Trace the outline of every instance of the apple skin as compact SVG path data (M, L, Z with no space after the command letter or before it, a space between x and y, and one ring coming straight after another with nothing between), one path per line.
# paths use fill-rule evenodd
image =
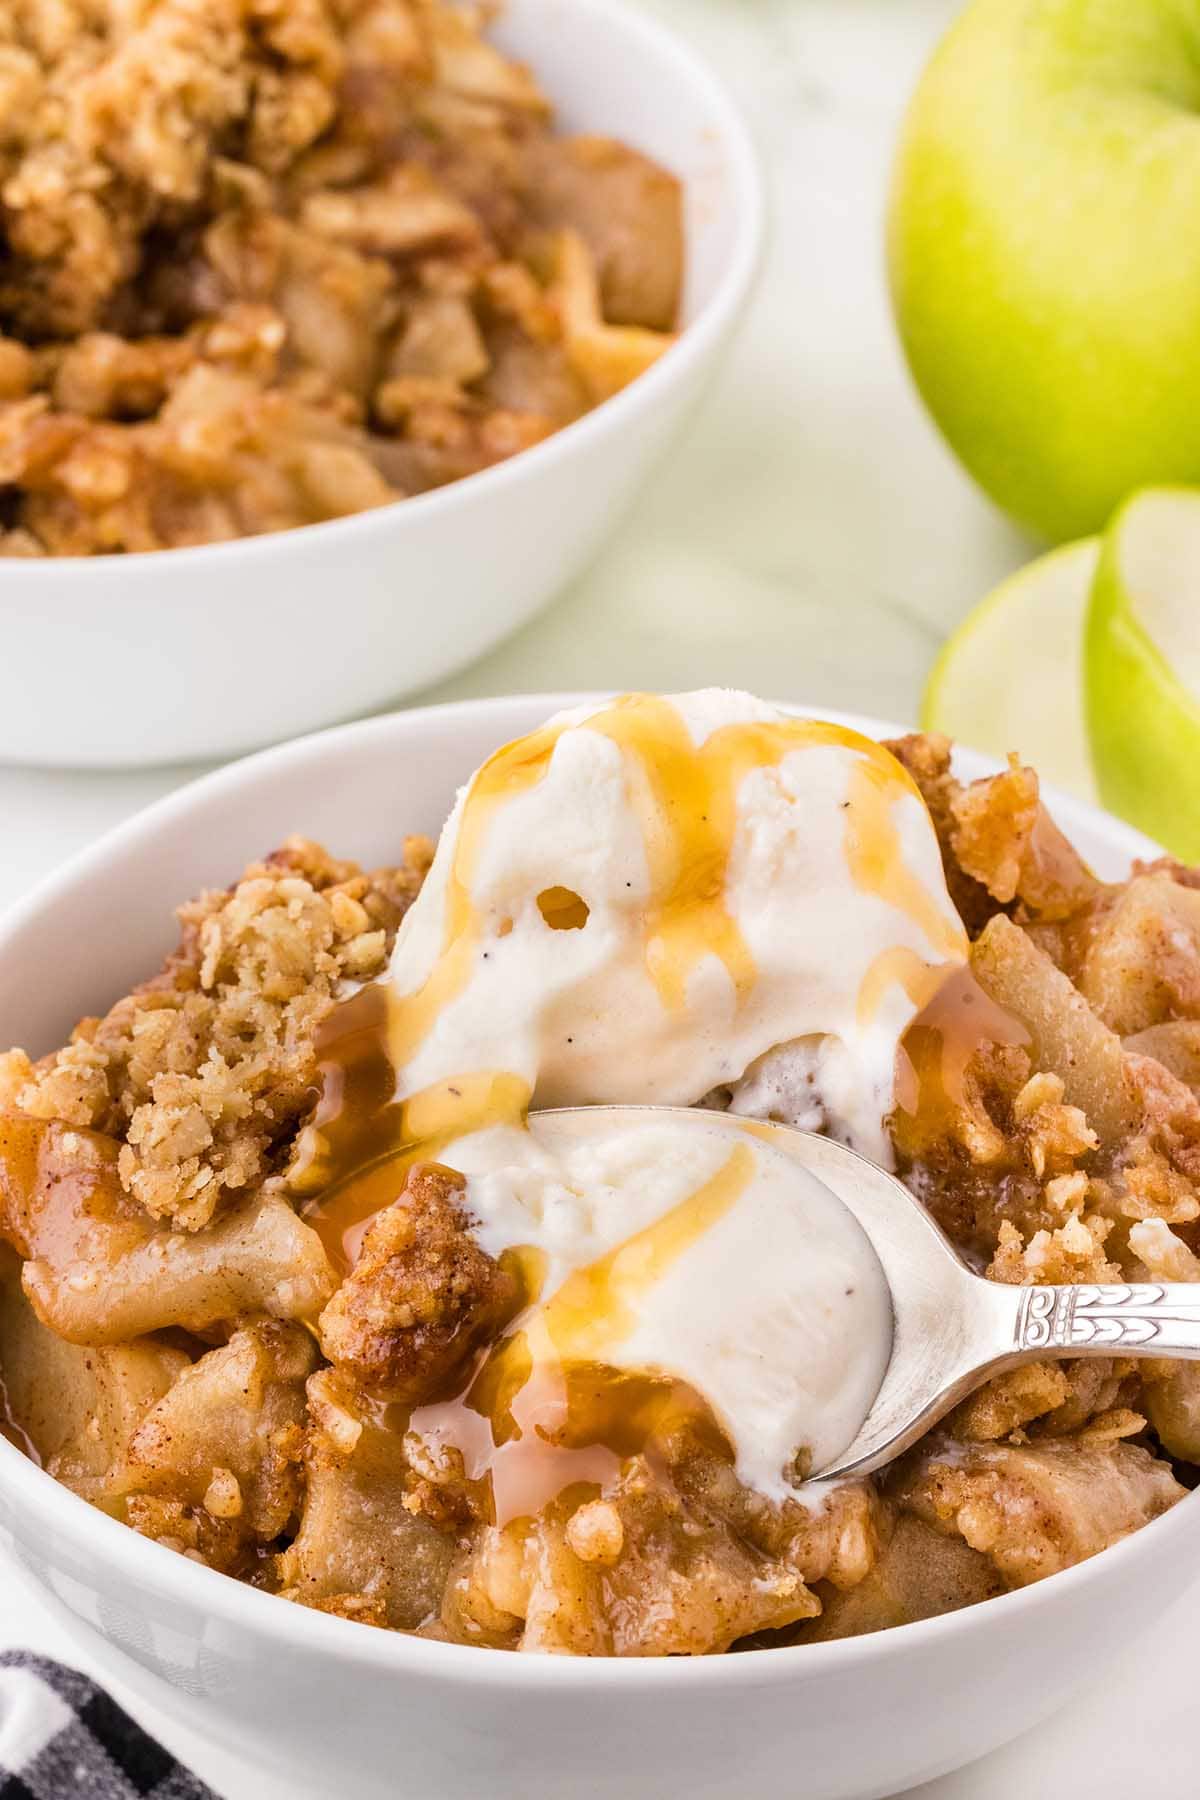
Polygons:
M1192 752L1200 747L1200 705L1181 682L1134 613L1122 569L1122 539L1130 521L1155 494L1134 495L1116 514L1103 541L1089 602L1084 635L1085 707L1089 737L1101 800L1107 809L1130 822L1186 863L1200 861L1200 795ZM1177 497L1196 511L1189 554L1180 557L1177 578L1183 587L1193 578L1200 541L1200 493L1190 492Z
M1053 542L1097 532L1127 493L1150 484L1200 482L1200 0L973 0L942 42L913 96L898 150L888 222L889 275L899 331L915 381L945 437L981 486L1020 523Z
M1085 720L1082 638L1100 545L1094 536L1049 551L1004 580L968 614L948 639L930 673L920 708L920 728L946 735L1002 758L1015 749L1048 782L1094 804L1098 795Z

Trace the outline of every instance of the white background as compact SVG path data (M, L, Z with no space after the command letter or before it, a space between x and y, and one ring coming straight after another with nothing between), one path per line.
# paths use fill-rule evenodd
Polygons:
M613 546L574 590L499 651L425 698L576 687L687 687L719 681L811 703L914 722L924 675L945 629L1030 550L971 488L931 430L909 388L891 330L883 272L882 229L891 146L905 98L927 53L956 9L955 0L650 0L651 9L685 33L723 72L753 120L772 185L773 235L761 290L719 386ZM1005 1800L1087 1790L1092 1800L1141 1795L1180 1797L1196 1792L1193 1661L1200 1620L1200 1597L1179 1604L1147 1646L1126 1650L1115 1619L1112 1676L1041 1730L981 1764L918 1790L925 1800ZM0 906L12 901L72 850L194 771L177 769L90 776L0 768ZM0 1571L0 1643L42 1648L98 1672L128 1701L120 1686L6 1569ZM229 1800L285 1800L283 1787L138 1707L133 1708Z

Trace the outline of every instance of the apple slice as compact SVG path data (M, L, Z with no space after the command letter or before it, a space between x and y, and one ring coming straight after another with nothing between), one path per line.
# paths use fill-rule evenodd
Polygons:
M1099 541L1092 537L1044 555L1003 582L970 613L945 645L929 679L922 704L921 725L1000 757L1015 749L1051 784L1092 803L1098 798L1084 723L1082 641L1087 605L1098 556Z
M1156 488L1138 493L1119 510L1105 533L1087 620L1085 665L1086 713L1102 802L1187 861L1200 861L1200 489Z

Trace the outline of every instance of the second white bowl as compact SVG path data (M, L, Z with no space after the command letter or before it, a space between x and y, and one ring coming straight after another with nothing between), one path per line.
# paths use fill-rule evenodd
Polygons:
M566 130L608 134L639 148L676 173L685 189L686 262L682 336L654 368L584 418L510 461L445 488L347 519L220 545L125 556L0 562L0 760L76 766L128 765L224 755L366 710L430 684L483 653L547 602L582 569L631 500L706 382L743 307L758 258L764 205L755 160L742 119L712 75L668 32L614 0L508 0L494 34L505 50L532 65Z

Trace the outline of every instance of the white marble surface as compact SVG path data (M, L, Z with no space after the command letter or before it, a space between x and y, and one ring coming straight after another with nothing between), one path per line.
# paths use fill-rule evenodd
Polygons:
M783 697L913 721L924 674L944 630L1027 550L968 484L933 433L909 389L890 326L883 275L881 228L891 142L905 97L927 51L956 9L955 0L646 0L721 67L755 122L773 190L774 233L760 294L720 384L619 538L576 589L508 644L430 698L561 687L743 685ZM997 1800L1075 1791L1085 1777L1093 1800L1130 1794L1181 1796L1195 1791L1191 1643L1200 1627L1200 1598L1177 1606L1152 1645L1123 1655L1104 1684L1017 1746L920 1790L925 1800ZM84 776L0 768L0 907L109 825L186 777L184 769ZM90 1652L5 1571L0 1571L0 1644L24 1642L96 1668ZM216 1742L201 1742L135 1706L229 1800L283 1800L283 1788L238 1767ZM110 1666L99 1670L124 1695Z

